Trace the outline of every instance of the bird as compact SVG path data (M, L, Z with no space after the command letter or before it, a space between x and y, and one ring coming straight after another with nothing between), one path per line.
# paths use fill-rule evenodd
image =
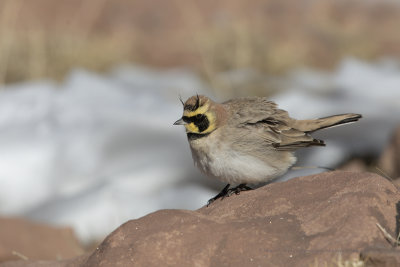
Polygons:
M258 184L264 182L270 182L287 172L290 167L295 164L297 159L294 153L297 149L313 146L325 146L325 141L313 138L311 134L317 130L354 122L363 117L359 114L351 113L336 115L315 119L298 120L290 117L287 111L278 108L277 104L264 97L247 97L232 99L222 103L218 103L203 95L190 96L185 102L180 98L183 108L183 115L173 125L184 125L194 163L205 175L215 178L227 184L221 191L207 202L207 207L219 198L223 199L233 194L238 194L242 191L251 190L248 184ZM238 186L230 188L231 184Z

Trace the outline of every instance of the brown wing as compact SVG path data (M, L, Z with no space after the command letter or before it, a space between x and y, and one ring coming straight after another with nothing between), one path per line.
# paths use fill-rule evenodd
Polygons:
M266 140L266 142L270 142L273 147L278 150L293 150L304 147L313 146L325 146L324 142L321 140L315 139L308 134L302 131L292 128L286 121L274 120L267 119L257 122L254 124L248 126L258 128L262 127L263 131L257 131L257 134L262 138Z
M236 127L248 129L249 136L245 137L243 134L243 139L254 138L259 138L264 141L264 145L269 145L278 150L294 150L302 147L313 146L313 145L322 146L326 144L321 140L315 139L305 132L293 127L297 121L289 117L288 113L285 111L277 108L277 105L273 102L269 101L265 98L244 98L226 102L223 105L227 105L232 114L230 124L236 124Z
M262 120L275 114L277 109L277 105L273 102L268 100L267 98L255 97L249 97L245 98L240 98L228 101L223 103L223 104L231 114L231 123L238 125L248 123L255 123Z

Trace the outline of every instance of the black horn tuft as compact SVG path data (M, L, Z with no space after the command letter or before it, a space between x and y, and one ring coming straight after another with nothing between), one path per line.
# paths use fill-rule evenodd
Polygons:
M183 100L182 99L182 98L179 94L179 99L183 106L185 105Z
M194 107L193 110L197 110L199 108L200 104L200 99L198 94L196 95L197 97L196 102Z

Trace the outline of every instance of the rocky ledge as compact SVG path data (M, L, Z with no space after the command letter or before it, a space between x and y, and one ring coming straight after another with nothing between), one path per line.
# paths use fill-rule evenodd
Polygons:
M135 220L128 221L113 232L92 252L69 260L59 261L23 261L5 262L1 266L238 266L327 266L351 261L390 266L400 265L400 252L394 243L400 229L400 191L391 181L376 174L336 171L296 178L286 182L271 184L252 191L243 192L194 211L182 210L161 210Z

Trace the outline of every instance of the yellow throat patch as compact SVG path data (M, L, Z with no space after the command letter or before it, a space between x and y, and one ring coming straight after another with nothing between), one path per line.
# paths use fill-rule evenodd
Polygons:
M216 117L214 113L210 111L209 110L210 105L208 102L194 111L187 111L189 110L184 111L183 116L190 117L195 117L195 116L200 114L206 116L207 119L209 124L206 130L202 131L200 131L198 126L193 122L184 125L187 133L206 134L211 132L215 130L216 128Z

